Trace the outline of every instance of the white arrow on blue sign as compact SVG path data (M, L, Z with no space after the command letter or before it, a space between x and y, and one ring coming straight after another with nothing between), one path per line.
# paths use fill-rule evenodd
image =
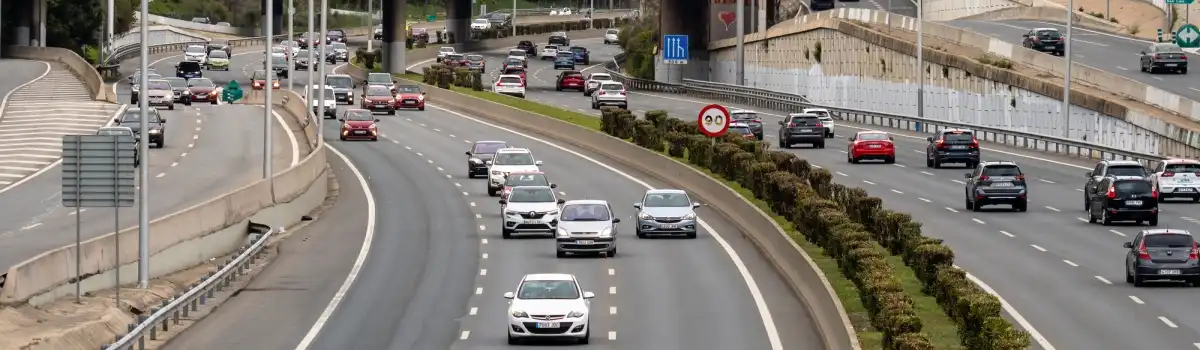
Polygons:
M663 60L665 64L687 64L689 57L689 37L686 35L664 35L663 40Z

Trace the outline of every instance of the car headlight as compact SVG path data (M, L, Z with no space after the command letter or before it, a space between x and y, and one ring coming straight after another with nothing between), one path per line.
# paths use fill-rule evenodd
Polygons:
M477 158L469 158L469 160L468 161L475 164L481 164L482 162L482 160Z
M149 132L152 134L158 134L162 132L162 130L160 129L151 129Z
M638 217L643 220L648 220L653 219L653 216L650 215L645 213L640 213L639 212Z
M692 220L696 218L696 214L694 213L690 213L682 217L683 220Z
M572 318L579 318L584 316L586 314L582 311L571 311L567 316L567 317Z
M191 95L191 92L187 90L183 90L185 91L182 91L182 95Z
M556 233L558 237L567 237L569 236L569 232L567 230L560 228L559 228Z
M527 313L523 311L515 310L514 309L511 313L512 316L518 318L527 318L529 317Z
M418 100L423 101L425 98L425 96L423 95L419 95L418 98Z
M515 211L505 211L505 213L503 213L507 216L512 216L519 215L519 212Z
M599 232L599 237L605 237L603 238L611 237L612 235L612 230L611 228L607 228Z
M369 126L369 129L373 130L377 129L377 125L373 124Z
M490 175L493 177L498 177L503 176L503 173L500 171L496 171L494 170L490 172Z

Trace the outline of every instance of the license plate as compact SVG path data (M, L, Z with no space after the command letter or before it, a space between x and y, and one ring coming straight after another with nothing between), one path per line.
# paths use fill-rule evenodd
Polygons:
M404 101L404 104L416 104L416 101Z
M1190 188L1178 188L1177 191L1180 192L1194 192L1194 189Z
M1043 48L1048 49L1056 49L1056 46L1050 45L1051 46L1046 46Z
M1177 65L1175 64L1165 64L1165 67L1174 67Z
M660 228L665 229L674 229L679 227L679 225L675 224L662 224L661 223Z
M1128 206L1141 206L1143 203L1143 201L1139 200L1128 200L1124 203Z
M376 104L375 107L378 108L385 108L388 106L385 104Z
M1013 187L1013 183L1009 182L999 182L993 184L993 187Z
M523 224L541 224L541 220L524 220Z
M560 328L561 326L559 322L539 322L536 324L536 328Z
M1159 274L1162 275L1177 275L1181 274L1181 271L1177 269L1170 269L1166 270L1159 270Z
M869 145L868 148L880 148L883 146L879 145Z
M965 149L968 147L964 145L953 145L949 148L952 149Z
M366 134L366 131L364 130L357 130L353 132L356 134Z
M799 131L804 132L811 132L814 130L812 129L802 129Z
M578 240L574 243L581 245L590 245L594 244L594 241L590 240Z

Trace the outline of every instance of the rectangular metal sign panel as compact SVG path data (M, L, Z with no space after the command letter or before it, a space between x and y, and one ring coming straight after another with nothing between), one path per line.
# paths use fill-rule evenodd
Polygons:
M663 60L665 64L687 64L689 57L689 35L664 35L663 40L663 45L662 49L663 55Z
M127 135L64 135L62 139L62 202L65 207L133 207L136 196L135 179L136 173L135 163L139 162L134 137Z

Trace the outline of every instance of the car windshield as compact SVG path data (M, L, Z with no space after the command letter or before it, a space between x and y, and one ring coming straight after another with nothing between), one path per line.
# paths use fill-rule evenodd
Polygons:
M155 81L150 81L148 85L148 90L171 90L171 84L166 81L160 80Z
M286 51L286 48L278 46L274 46L276 47L272 47L272 52L275 53L282 53Z
M334 29L336 30L329 30L327 33L327 35L334 36L343 36L345 35L344 31L343 31L339 29Z
M560 58L570 58L574 55L570 52L563 52L561 51L557 53L557 57Z
M265 71L259 70L257 70L253 72L252 76L252 80L264 80L266 79L266 75Z
M566 32L563 32L559 31L561 32L553 32L551 35L551 36L556 37L564 37L568 36Z
M347 49L347 45L344 43L338 42L332 44L332 48L335 50L343 50Z
M1144 240L1144 244L1147 247L1162 248L1187 248L1192 247L1194 240L1193 236L1181 234L1153 234L1145 236Z
M197 72L201 70L201 66L199 62L191 61L185 61L183 62L179 62L177 67L179 71L188 72Z
M557 46L555 45L548 45L544 47L544 51L553 51L557 52Z
M619 31L615 29L610 29L606 31L606 34L610 34L615 35L619 33Z
M472 62L479 63L484 61L484 57L480 55L470 55L465 57L467 60Z
M506 153L501 153L497 154L493 161L493 165L535 165L535 161L530 153L516 152L508 152Z
M375 97L388 96L392 96L390 89L386 87L375 85L368 87L366 94L368 96Z
M472 154L495 154L498 149L507 148L507 145L503 143L498 143L490 142L488 143L476 143L473 148Z
M126 128L103 128L96 131L96 135L115 136L132 136L133 134L131 130Z
M285 58L276 56L272 57L272 61L271 62L274 68L279 69L285 68L287 66L287 62Z
M426 29L424 28L412 28L412 33L415 34L424 34L426 33Z
M330 76L326 78L326 84L332 86L336 88L351 88L353 84L351 77L347 76Z
M606 80L611 80L611 76L607 74L592 74L590 77L591 80L603 81Z
M205 78L196 78L186 81L188 82L188 86L193 87L204 87L209 88L216 87L212 80Z
M552 190L544 187L515 187L511 193L510 193L508 201L512 203L539 203L554 202L555 200Z
M205 53L205 48L201 46L189 46L186 50L187 53L194 53L192 54L199 53Z
M758 117L756 113L752 112L744 112L740 113L732 113L732 116L731 114L733 120L753 120L758 119Z
M646 196L644 203L644 207L690 207L691 205L690 199L684 194L678 193L654 193Z
M623 90L623 85L621 84L602 84L601 89L603 90L614 91L618 91Z
M120 120L122 124L127 124L133 122L139 122L141 118L140 115L140 110L135 108L136 109L129 109L122 115ZM148 121L151 123L158 123L159 119L158 115L153 111L149 111L148 116Z
M168 82L172 88L184 88L188 86L187 81L186 79L181 78L177 78L171 77L173 78L164 78L164 80Z
M1183 51L1178 45L1172 44L1157 44L1154 51L1162 53L1183 53Z
M511 59L507 61L507 65L512 66L518 66L523 64L523 62L521 60L517 59Z
M885 141L890 140L887 134L879 133L863 133L858 135L858 140L873 141Z
M1146 176L1147 174L1145 168L1139 165L1119 165L1117 166L1110 166L1108 169L1108 175L1115 176Z
M310 54L312 54L313 53L309 50L305 49L302 49L296 52L296 58L301 59L307 59Z
M510 56L525 56L526 52L522 50L510 50L509 55Z
M446 53L451 53L455 52L453 48L448 47L444 47L439 49L439 52Z
M993 165L985 167L983 171L983 175L988 176L1013 177L1021 175L1020 169L1016 166L1008 165Z
M528 300L557 299L578 299L580 294L576 286L572 281L556 280L551 281L543 280L526 280L521 285L517 294L517 299Z
M611 216L608 206L601 204L572 204L564 206L559 220L566 221L611 221Z
M1114 185L1116 192L1126 194L1137 194L1152 193L1152 186L1148 181L1140 180L1127 180L1125 181L1116 181Z
M475 23L479 24L488 23L488 20L486 19L481 19L483 18L474 20L474 24Z
M549 186L548 180L544 174L511 174L506 178L505 186L511 187L524 186Z
M520 84L521 82L521 78L517 77L509 76L504 76L499 79L500 84L501 83L512 84Z
M451 54L446 56L446 59L453 60L461 60L465 57L463 55L459 54Z
M1177 163L1175 164L1169 164L1165 166L1164 170L1168 172L1181 173L1200 173L1200 164L1194 163Z
M324 93L325 99L334 99L334 90L329 88L325 88L327 89L323 89ZM313 88L310 92L312 97L318 97L318 99L321 95L320 94L322 89L318 88Z
M826 111L822 110L808 110L803 112L807 114L812 114L817 116L820 117L828 117L829 115L830 114Z
M382 83L391 84L392 80L390 76L386 74L369 74L367 81L371 83Z
M228 59L229 57L226 53L225 51L219 50L215 50L209 53L209 59Z
M352 110L346 112L345 119L348 121L374 121L375 119L371 112L366 110Z
M1061 35L1057 30L1038 30L1036 33L1037 37L1042 38L1051 38L1056 39L1062 36Z
M944 140L947 142L969 142L973 141L972 134L963 132L964 133L948 133L944 134Z
M400 93L420 93L422 92L420 88L420 87L413 85L402 85L397 87L397 92Z
M751 134L752 132L748 126L741 125L733 126L728 127L729 131L734 133L746 135L747 134Z

